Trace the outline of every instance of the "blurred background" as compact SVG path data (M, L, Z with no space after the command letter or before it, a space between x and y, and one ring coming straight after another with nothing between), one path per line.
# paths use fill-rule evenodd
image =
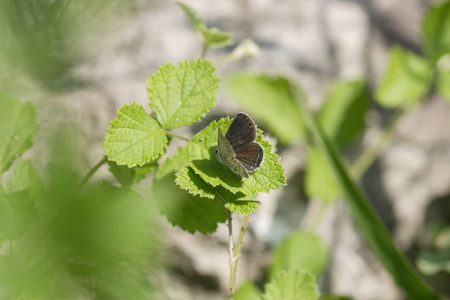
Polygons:
M115 118L117 109L135 100L149 111L145 80L166 62L178 62L199 58L202 52L202 44L185 14L173 0L86 1L7 0L0 3L0 90L37 106L39 128L32 151L26 153L23 158L31 158L36 168L52 187L45 197L51 202L73 186L74 179L83 177L104 155L102 144L110 121ZM240 70L284 75L301 85L312 110L319 110L333 82L338 79L350 80L366 77L372 89L378 85L388 63L390 47L399 45L416 54L423 54L421 22L428 6L439 1L413 0L396 1L278 0L233 0L227 1L185 0L204 16L208 25L233 33L235 37L234 45L206 52L206 58L215 61L225 56L244 39L250 39L259 46L260 55L218 66L218 74L223 80ZM78 299L224 299L229 278L226 225L221 223L216 233L208 235L190 234L170 225L145 196L134 193L123 197L133 199L98 216L94 213L105 205L100 198L98 206L80 209L74 202L94 202L95 196L84 196L81 200L76 192L67 200L71 204L59 210L60 216L49 224L42 222L37 230L44 237L26 239L21 249L53 257L41 263L57 265L54 257L66 257L68 252L89 254L106 259L104 268L76 268L84 256L72 257L70 272L60 275L79 279L76 285L49 292L48 299L83 287L85 292L77 294ZM394 137L360 182L369 198L391 232L397 244L413 262L427 245L435 220L450 223L450 104L438 94L434 94L419 109L406 116L400 123ZM287 186L256 198L263 203L250 220L249 230L245 238L238 273L237 285L247 279L263 287L275 247L293 231L311 222L320 207L305 194L304 184L307 150L301 142L288 145L278 144L277 151L286 170ZM325 273L319 281L321 292L351 296L355 299L406 299L362 239L343 201L327 209L316 229L329 249L330 257ZM367 129L356 144L344 150L350 160L381 131L394 112L380 107L371 99L371 108L366 117ZM243 109L222 85L217 104L200 124L177 131L190 138L214 119L234 115ZM432 286L442 294L450 295L450 277L447 270L426 276ZM104 165L94 176L93 181L108 180L96 187L114 195L114 179ZM118 236L105 236L103 229L91 232L99 224L105 228L118 226ZM21 262L8 262L1 277L7 277ZM107 277L110 268L120 274L120 265L127 270L113 280ZM109 291L108 282L122 282L118 292ZM53 279L45 278L36 289L45 289ZM109 251L124 243L130 246L113 254ZM129 298L128 287L142 291ZM130 236L119 230L125 227L137 234ZM0 296L8 294L6 284L0 288ZM93 274L86 283L80 274ZM21 282L24 286L35 281L33 277ZM184 143L173 142L170 152ZM264 130L266 125L255 118L256 123ZM1 254L12 250L3 244ZM32 293L20 299L37 299ZM136 250L131 259L129 249L132 245ZM64 251L52 252L59 244ZM78 242L90 246L80 250ZM49 237L46 232L61 229ZM277 139L267 130L266 137ZM150 283L137 282L146 277ZM24 259L35 254L23 253ZM88 231L90 243L84 240ZM61 163L51 168L56 159ZM126 284L125 277L135 282ZM107 240L98 242L99 235ZM67 236L76 236L66 242Z

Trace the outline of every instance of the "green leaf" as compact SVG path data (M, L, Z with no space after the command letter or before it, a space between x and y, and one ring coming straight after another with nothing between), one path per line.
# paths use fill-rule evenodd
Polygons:
M336 81L328 94L319 116L319 120L325 131L340 147L346 146L355 140L361 133L365 126L365 116L369 108L369 92L366 80L355 80L353 81Z
M429 61L399 47L394 47L391 51L391 55L389 65L376 94L376 99L382 106L391 107L407 106L419 102L429 89L432 81L432 68Z
M28 195L26 191L15 192L6 194L0 186L0 243L2 243L5 239L16 240L22 236L22 234L28 230L30 225L37 218L37 212L35 206L34 208L35 203Z
M218 197L225 202L225 207L232 212L244 215L250 214L257 209L260 203L259 201L243 200L245 196L243 193L239 193L234 194L221 186L214 187L205 182L200 176L196 174L192 168L188 167L185 167L175 174L177 178L175 182L182 188L186 190L191 194L211 199Z
M311 198L317 198L329 201L337 200L342 194L338 181L337 181L333 171L322 151L316 147L312 146L308 148L308 163L305 176L305 193Z
M262 139L262 131L258 130L256 141L262 145L265 151L264 161L259 169L251 174L249 179L241 179L227 167L218 162L215 147L210 145L217 145L217 126L225 133L233 120L225 118L217 122L213 122L206 128L197 134L188 145L189 160L192 162L189 165L205 182L214 187L221 186L234 193L241 193L248 196L253 196L260 192L268 193L271 189L277 189L285 184L284 168L278 163L279 156L271 152L272 146L270 143ZM198 142L200 140L205 142Z
M247 280L246 279L239 287L236 291L235 298L235 300L261 300L262 298L262 294L258 287L252 282Z
M35 107L30 103L22 104L18 98L14 98L5 93L0 93L0 174L8 170L12 163L26 151L32 147L33 143L33 139L38 129L37 121L37 115Z
M193 27L198 31L200 31L200 27L203 25L207 25L204 19L199 12L195 9L191 7L186 4L179 1L175 3L180 6L183 10L187 16Z
M187 146L177 151L173 157L166 160L156 173L152 187L152 195L158 206L161 213L166 216L168 221L175 226L178 226L182 229L191 233L199 232L205 234L214 232L217 228L217 223L224 222L227 218L226 210L219 201L190 195L187 191L181 189L175 183L176 178L175 173L181 168L188 164Z
M12 175L8 182L7 187L8 192L14 192L26 190L29 190L31 195L36 195L44 189L43 183L30 159L28 159L23 161L15 167Z
M256 75L252 74L241 73L230 76L226 81L226 86L232 98L236 100L252 114L258 119L263 121L265 126L276 135L279 140L283 143L290 144L301 139L305 136L305 131L301 116L297 108L289 87L290 83L286 78L279 76Z
M441 94L445 97L447 101L450 101L450 53L445 55L438 61L437 68L438 72L437 74L438 76L436 84L437 88Z
M446 1L431 7L424 18L423 27L424 42L426 51L430 58L436 61L444 54L450 52L450 2Z
M445 272L450 273L450 249L443 249L445 250L433 251L424 251L420 253L417 259L417 266L422 273L429 276L433 275L441 271Z
M446 100L450 102L450 71L445 72L439 73L439 76L437 82L437 88L441 94L445 97Z
M274 258L270 270L270 276L272 277L281 271L288 271L296 269L309 271L316 275L317 277L321 275L327 264L329 257L329 251L322 241L319 236L311 232L299 232L294 233L289 237L279 244L275 252Z
M189 19L193 27L198 32L203 36L205 45L211 48L221 48L229 45L233 43L233 34L228 32L221 31L221 30L215 27L209 28L206 24L205 20L197 10L189 6L184 3L177 1L176 3L181 7Z
M233 213L237 213L243 215L249 215L252 213L259 207L260 203L259 201L249 200L237 200L233 202L228 202L225 204L225 208L226 208Z
M112 161L108 161L109 168L111 172L115 177L118 182L124 187L129 187L133 185L138 183L154 170L154 169L158 167L158 163L157 160L153 160L141 166L137 166L130 168L127 166L121 166L116 163Z
M132 102L132 105L125 105L117 111L118 118L113 120L108 128L109 134L106 139L106 149L109 160L115 162L119 165L125 165L132 167L137 165L141 166L162 154L167 146L168 141L166 135L159 125L158 122L149 116L142 106Z
M336 145L326 136L301 96L298 99L298 103L307 127L310 132L313 142L322 150L334 173L344 194L346 200L356 224L372 250L392 276L400 287L406 292L411 299L441 299L415 271L407 259L397 248L393 242L389 232L362 191L351 177L339 152Z
M204 25L200 26L200 30L204 38L206 45L210 48L222 48L232 44L234 40L234 37L232 33L228 32L222 31L216 27L208 28Z
M311 273L307 271L292 270L288 272L284 271L277 274L269 283L265 285L265 293L263 297L264 300L281 300L279 299L288 300L314 300L318 298L320 294L317 287L315 276Z
M216 92L220 85L220 79L216 74L216 69L210 61L198 59L192 62L182 62L177 66L170 62L165 63L164 66L159 68L156 74L150 76L147 82L147 91L150 98L150 105L154 112L159 123L165 128L169 129L189 125L198 121L209 112L209 108L213 107L217 99Z
M353 300L353 298L345 296L328 295L320 297L320 300Z

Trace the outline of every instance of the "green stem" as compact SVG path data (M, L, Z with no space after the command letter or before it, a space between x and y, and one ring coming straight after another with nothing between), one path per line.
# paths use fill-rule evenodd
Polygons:
M226 55L214 62L215 66L218 67L231 62L238 59L232 51L231 53L230 53Z
M248 224L249 214L244 216L236 246L234 249L233 240L232 217L232 213L227 208L227 225L229 233L229 255L230 277L228 295L228 300L233 300L235 295L235 288L237 269L239 259L242 247L243 238ZM220 197L216 197L223 205L226 202Z
M228 225L227 223L229 234L229 256L230 276L229 285L228 296L227 300L234 300L235 290L236 273L237 269L237 260L234 255L233 236L232 223L232 219L231 212L227 209Z
M79 184L81 187L85 185L86 183L99 168L107 161L107 157L105 155L94 167L90 169L90 170L86 175L80 182Z
M354 178L359 179L367 170L373 163L396 132L397 126L400 120L410 112L414 107L410 107L410 108L402 110L397 111L393 117L390 120L387 126L382 130L377 139L377 140L368 147L365 150L359 157L351 166L351 173L353 174Z
M202 46L202 50L201 53L200 58L203 59L205 58L208 48L208 47L205 41Z
M235 256L236 260L238 260L241 252L243 238L248 224L248 222L250 215L245 215L243 219L240 231L237 242L235 252ZM237 265L237 262L236 263Z
M162 129L167 135L178 138L187 142L190 142L190 139L187 138L172 132L166 129L162 128Z
M323 218L325 214L331 206L329 201L322 200L320 204L320 206L317 212L318 213L315 213L314 217L309 226L310 230L312 231L316 231Z

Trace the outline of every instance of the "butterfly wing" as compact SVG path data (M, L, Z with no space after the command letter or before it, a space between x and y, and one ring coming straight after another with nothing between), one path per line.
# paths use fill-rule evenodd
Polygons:
M223 134L219 127L218 130L218 153L222 156L230 156L234 157L235 155L235 153L231 144L226 138Z
M259 143L255 142L251 142L249 143L243 144L235 148L234 149L235 153L235 157L240 163L248 172L252 172L261 166L264 159L264 149Z
M244 166L236 159L236 155L234 149L230 143L223 134L221 130L218 127L218 149L217 153L222 163L228 167L236 174L240 177L249 178L249 175Z
M227 132L225 137L229 142L232 146L234 148L247 143L254 141L256 138L256 128L255 124L251 118L251 117L244 113L240 113L236 115Z

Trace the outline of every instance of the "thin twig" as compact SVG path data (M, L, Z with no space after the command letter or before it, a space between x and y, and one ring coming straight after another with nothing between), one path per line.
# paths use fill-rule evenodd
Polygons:
M187 142L191 141L190 140L190 139L177 134L172 132L168 130L163 128L162 130L168 135L171 136L178 138Z
M377 139L368 147L365 150L359 157L352 165L350 170L354 177L354 178L359 179L367 170L373 163L377 158L384 148L392 138L395 133L398 126L400 120L410 112L414 107L410 107L410 108L402 110L397 111L394 116L390 119L388 124L380 133Z
M204 59L206 55L208 48L208 46L206 42L204 42L202 46L202 49L200 57L202 59Z
M82 188L83 187L93 174L107 161L107 157L105 155L94 167L90 169L90 170L82 179L79 184Z

